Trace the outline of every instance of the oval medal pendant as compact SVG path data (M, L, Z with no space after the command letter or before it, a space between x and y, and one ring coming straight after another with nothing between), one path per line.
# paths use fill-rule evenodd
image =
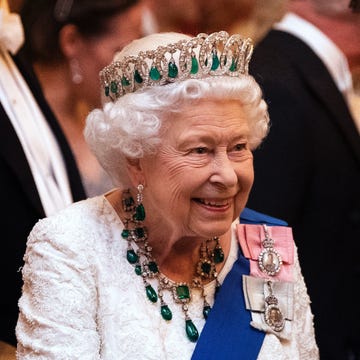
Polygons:
M279 307L275 304L271 304L266 307L265 312L265 321L268 326L275 331L278 332L282 331L285 325L285 320L283 315Z
M264 248L261 252L258 257L258 263L260 270L270 276L274 276L275 275L280 271L282 263L282 259L280 254L273 248L271 247L267 247L269 248Z

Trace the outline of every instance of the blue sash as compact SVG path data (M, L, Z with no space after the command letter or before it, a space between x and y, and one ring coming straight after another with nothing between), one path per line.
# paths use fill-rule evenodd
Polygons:
M242 212L240 216L240 223L243 224L265 224L269 226L288 226L287 222L284 221L270 216L268 215L257 212L248 208L245 208Z
M252 360L257 358L265 336L265 333L254 328L250 325L251 317L250 311L246 310L242 282L242 275L249 275L250 271L249 261L239 252L239 257L226 277L216 297L216 300L198 340L191 360L217 360L221 359L228 360ZM263 223L272 226L286 226L287 222L245 208L240 217L240 223L255 224Z

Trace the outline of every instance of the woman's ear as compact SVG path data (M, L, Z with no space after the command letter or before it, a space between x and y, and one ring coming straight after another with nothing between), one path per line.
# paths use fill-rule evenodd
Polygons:
M65 58L70 59L77 58L80 50L82 52L81 43L81 37L76 26L72 24L67 24L60 30L59 35L59 46Z
M67 63L68 63L72 81L74 84L78 85L82 83L84 78L83 69L81 62L83 58L84 53L86 53L86 49L83 48L82 43L83 45L82 37L78 30L76 26L72 24L67 24L60 30L59 37L59 46Z
M140 184L144 185L145 187L145 178L142 165L141 159L135 159L127 158L126 161L126 165L128 170L129 176L133 186L136 187Z

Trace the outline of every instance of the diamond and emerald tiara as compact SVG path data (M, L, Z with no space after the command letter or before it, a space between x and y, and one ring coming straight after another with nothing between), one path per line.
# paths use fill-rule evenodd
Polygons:
M225 75L235 77L248 73L248 68L253 48L251 39L242 37L237 34L230 36L226 31L221 31L210 34L200 33L195 37L158 47L154 50L142 51L136 56L126 56L120 61L114 61L100 72L100 79L106 99L113 101L124 95L146 87L161 85L192 78L201 78Z

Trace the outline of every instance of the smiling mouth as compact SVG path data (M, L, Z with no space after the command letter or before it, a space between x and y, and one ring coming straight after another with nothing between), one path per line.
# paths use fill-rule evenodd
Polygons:
M205 199L195 198L194 201L203 205L211 207L221 208L229 206L229 201L227 200L209 200Z

